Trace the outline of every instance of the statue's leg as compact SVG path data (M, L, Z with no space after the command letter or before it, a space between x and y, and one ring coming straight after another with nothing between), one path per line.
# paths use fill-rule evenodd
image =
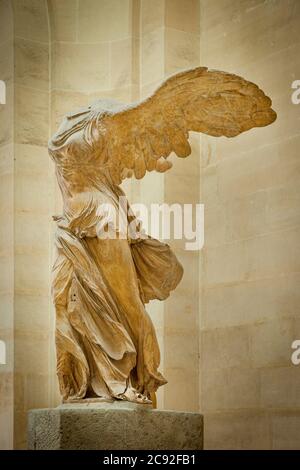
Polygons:
M56 260L53 270L53 277L52 290L54 303L56 311L56 331L55 335L56 341L57 365L57 373L59 382L60 390L64 400L71 398L83 398L86 393L88 382L88 365L75 333L69 321L68 314L68 299L73 271L72 263L61 253Z
M89 240L89 244L93 257L96 257L103 275L109 288L115 299L119 309L119 313L121 320L133 341L137 352L137 362L136 366L137 378L137 387L139 392L148 393L156 390L159 386L167 382L157 370L160 362L160 355L159 348L154 328L151 320L146 311L140 295L138 280L129 245L126 239L108 239L106 240L94 238Z

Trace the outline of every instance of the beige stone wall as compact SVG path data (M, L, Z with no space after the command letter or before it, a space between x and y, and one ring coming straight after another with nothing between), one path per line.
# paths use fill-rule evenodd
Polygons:
M47 5L46 1L32 0L28 2L14 0L12 3L14 15L14 68L15 72L14 83L14 179L14 447L19 448L26 448L27 410L31 408L45 407L49 405L51 380L49 366L51 356L50 309L50 270L51 248L50 236L51 224L50 215L53 207L52 170L47 151L47 143L49 135L49 112L50 108L49 97L49 33Z
M0 104L0 212L1 216L0 239L0 340L5 341L7 359L5 365L0 364L0 449L10 449L13 445L13 370L14 362L13 339L14 334L13 329L14 261L14 236L13 217L14 183L13 179L14 169L13 119L13 102L14 98L13 87L14 74L13 65L13 13L9 0L0 0L0 79L6 82L6 104Z
M201 137L201 178L202 200L205 204L205 248L201 256L201 279L202 295L200 315L201 323L201 377L200 408L205 414L205 448L300 448L300 370L291 364L291 342L300 337L299 296L299 267L300 184L299 136L300 108L291 103L291 82L300 77L299 46L300 4L297 0L285 1L235 0L201 0L201 63L212 68L222 69L239 74L257 83L272 97L278 120L271 127L254 130L231 140Z

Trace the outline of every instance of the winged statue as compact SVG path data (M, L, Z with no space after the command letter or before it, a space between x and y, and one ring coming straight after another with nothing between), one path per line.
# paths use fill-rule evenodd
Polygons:
M173 151L180 159L190 155L189 132L194 131L217 137L221 136L232 137L256 127L268 126L276 119L276 114L271 108L271 101L257 85L233 74L198 67L174 75L165 81L148 99L127 106L111 100L99 100L88 106L66 115L58 130L49 142L49 153L55 163L57 178L63 198L63 215L53 217L57 222L56 243L57 256L53 268L52 292L56 311L56 333L57 371L61 394L65 402L85 400L125 400L137 403L151 403L156 390L168 382L159 371L160 352L152 321L145 308L145 304L153 299L165 300L181 281L183 268L168 245L148 236L136 238L128 230L125 236L119 236L122 230L117 222L108 228L103 209L108 204L120 210L120 198L125 196L120 186L124 179L133 175L138 179L144 178L147 171L165 172L172 167L168 157ZM113 231L114 237L102 236L98 232ZM135 217L128 211L128 221Z

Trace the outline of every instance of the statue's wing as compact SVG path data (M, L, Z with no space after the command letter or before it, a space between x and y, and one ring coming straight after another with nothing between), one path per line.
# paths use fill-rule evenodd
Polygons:
M127 170L133 169L136 178L142 178L147 170L164 171L171 167L171 163L164 159L173 151L180 157L186 157L192 152L188 141L189 131L195 131L218 137L219 136L233 137L254 127L259 127L268 125L276 119L276 114L271 108L271 101L258 86L236 75L219 71L209 70L203 66L174 75L163 83L151 97L135 105L130 106L118 112L104 115L100 121L103 150L106 154L106 159L113 181L118 184L126 175Z

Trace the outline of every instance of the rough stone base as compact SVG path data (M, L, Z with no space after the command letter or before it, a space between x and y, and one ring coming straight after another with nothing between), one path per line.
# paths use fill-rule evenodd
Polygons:
M73 450L79 449L90 450L123 450L127 449L134 450L143 449L150 450L201 450L203 446L203 418L201 414L195 413L156 410L147 405L137 405L126 402L105 403L65 404L54 409L39 409L29 411L28 434L28 441L29 449L42 450L66 449Z

